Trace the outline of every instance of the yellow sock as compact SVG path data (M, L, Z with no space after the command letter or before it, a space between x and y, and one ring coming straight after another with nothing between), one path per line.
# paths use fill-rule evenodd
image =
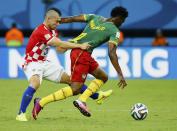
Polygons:
M101 87L104 83L103 81L98 79L93 79L95 80L91 81L90 85L88 87L79 98L79 100L83 101L81 102L86 102L87 99Z
M43 107L47 104L51 102L52 102L64 99L68 97L73 96L73 93L71 87L68 86L68 87L63 88L57 91L56 92L45 97L40 100L39 104Z

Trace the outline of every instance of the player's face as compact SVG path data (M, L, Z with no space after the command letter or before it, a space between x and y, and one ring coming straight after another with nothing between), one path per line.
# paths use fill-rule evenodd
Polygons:
M53 30L55 30L59 24L59 20L61 19L59 15L58 15L48 18L48 27Z
M116 17L115 22L115 23L119 28L122 24L122 22L123 24L125 20L126 19L120 16L118 17Z

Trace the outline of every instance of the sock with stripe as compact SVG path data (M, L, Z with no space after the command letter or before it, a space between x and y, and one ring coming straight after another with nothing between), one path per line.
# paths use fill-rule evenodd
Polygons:
M99 95L100 94L96 92L89 97L92 98L94 100L98 99ZM88 87L85 85L83 85L80 92L82 94Z
M43 107L47 104L51 102L65 99L68 97L73 96L73 93L71 87L68 86L68 87L63 88L55 92L54 93L47 96L41 99L39 103L41 106L42 107Z
M98 90L104 83L103 81L98 79L95 79L92 81L91 82L87 89L83 92L84 93L80 95L79 100L83 101L81 102L86 102L86 100Z

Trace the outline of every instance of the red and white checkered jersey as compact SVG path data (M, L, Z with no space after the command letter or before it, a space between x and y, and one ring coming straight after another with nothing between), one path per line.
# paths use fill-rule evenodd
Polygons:
M45 61L48 53L48 51L50 47L47 43L54 37L57 37L58 35L57 31L55 30L50 30L43 24L42 24L38 26L32 33L29 39L29 41L27 45L26 50L25 62L28 63L33 61L37 62L38 61Z

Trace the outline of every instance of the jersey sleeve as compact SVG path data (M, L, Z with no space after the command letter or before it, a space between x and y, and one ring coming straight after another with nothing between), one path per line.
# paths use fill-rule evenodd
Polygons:
M39 30L37 34L38 39L39 37L40 42L47 44L48 44L48 42L54 38L51 33L50 33L46 30Z
M116 45L117 46L118 45L118 41L120 37L120 33L121 32L117 31L115 32L111 35L109 40L108 43L110 42Z
M97 16L93 14L84 14L85 21L88 22L95 18Z

